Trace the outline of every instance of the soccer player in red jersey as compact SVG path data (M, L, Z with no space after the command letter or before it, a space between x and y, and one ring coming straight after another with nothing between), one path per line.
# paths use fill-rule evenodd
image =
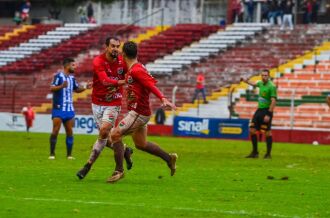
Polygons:
M156 144L147 141L147 124L151 115L149 100L150 93L152 93L160 99L164 108L176 109L175 105L168 101L156 86L157 81L153 78L142 64L137 61L137 47L136 43L130 41L125 43L123 47L123 56L129 70L125 76L128 87L127 90L127 103L129 112L123 120L121 120L117 127L111 131L111 138L113 143L121 143L122 137L128 134L131 134L136 148L161 158L166 162L171 171L171 176L175 174L176 166L177 154L173 153L168 153L163 150ZM116 182L124 176L123 165L123 149L122 152L121 160L116 161L122 165L116 165L116 169L112 175L107 181L111 183Z
M106 52L94 58L93 63L93 67L94 73L93 77L92 108L94 118L99 129L99 135L97 140L93 146L89 159L82 169L77 172L78 179L83 179L87 174L103 149L106 146L113 148L114 150L116 161L118 143L112 145L110 140L108 139L111 130L114 126L121 109L121 105L123 90L122 86L125 84L125 74L127 70L126 64L119 52L120 42L118 38L112 37L106 38ZM130 157L133 149L126 147L124 152L126 163L129 170L132 166L132 162Z

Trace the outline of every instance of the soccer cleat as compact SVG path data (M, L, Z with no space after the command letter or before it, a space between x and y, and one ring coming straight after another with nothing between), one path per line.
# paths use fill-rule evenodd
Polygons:
M267 152L264 156L264 159L271 159L271 157L272 159L271 154L267 154Z
M76 175L77 175L77 176L80 180L82 179L87 175L91 168L91 166L86 164L82 169L78 171Z
M114 183L123 178L124 176L124 172L116 171L115 170L110 178L108 178L107 182L110 183Z
M131 158L131 157L133 153L133 149L129 147L126 147L125 151L124 156L126 162L127 170L130 170L132 168L133 162Z
M74 160L76 159L72 156L67 156L67 159L70 160Z
M176 161L178 157L179 156L175 153L171 153L169 154L171 158L169 164L168 162L168 166L171 170L171 176L173 176L175 174L176 170Z
M250 152L252 153L245 157L248 158L258 158L258 151L257 153L253 152Z
M55 156L53 155L51 155L47 158L50 160L55 160Z

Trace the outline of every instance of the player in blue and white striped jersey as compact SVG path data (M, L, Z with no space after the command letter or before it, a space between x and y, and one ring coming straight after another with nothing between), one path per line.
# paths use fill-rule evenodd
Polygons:
M64 126L66 133L67 159L73 159L72 155L73 139L73 133L72 129L74 121L75 114L73 104L73 91L78 93L82 92L87 88L91 88L91 84L87 84L85 87L79 86L73 74L75 69L75 65L74 60L70 58L66 58L63 62L63 71L59 72L55 75L52 83L50 89L53 93L53 107L52 111L53 129L50 138L50 154L49 159L55 159L55 149L58 135L62 122Z

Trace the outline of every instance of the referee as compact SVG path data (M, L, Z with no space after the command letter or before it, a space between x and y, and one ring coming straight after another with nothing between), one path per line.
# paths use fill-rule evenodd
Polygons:
M254 87L259 87L258 104L258 108L255 113L250 124L250 136L253 147L252 152L245 158L258 158L259 153L258 152L258 140L256 132L259 131L265 132L266 137L267 151L263 158L267 159L271 159L272 141L271 125L272 123L273 113L276 103L277 94L276 87L272 81L270 81L270 74L269 70L265 69L261 73L262 80L255 83L247 80L242 79L240 80Z

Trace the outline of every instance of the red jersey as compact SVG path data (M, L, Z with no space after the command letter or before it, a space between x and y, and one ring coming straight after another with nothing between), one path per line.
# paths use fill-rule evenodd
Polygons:
M199 74L197 77L196 82L196 88L199 89L203 89L204 87L205 78L203 74Z
M127 71L127 67L124 60L122 56L118 56L114 63L109 62L106 58L106 54L104 53L94 58L93 63L93 72L94 70L93 79L92 103L99 105L106 106L120 106L123 94L123 90L122 86L118 86L118 80L122 80L125 79L125 74Z
M128 84L127 93L127 102L128 110L132 110L142 115L147 116L151 116L151 111L149 103L149 97L150 93L155 94L161 100L164 96L160 91L155 85L157 82L149 73L144 66L140 63L135 63L131 68L126 75L126 83Z

